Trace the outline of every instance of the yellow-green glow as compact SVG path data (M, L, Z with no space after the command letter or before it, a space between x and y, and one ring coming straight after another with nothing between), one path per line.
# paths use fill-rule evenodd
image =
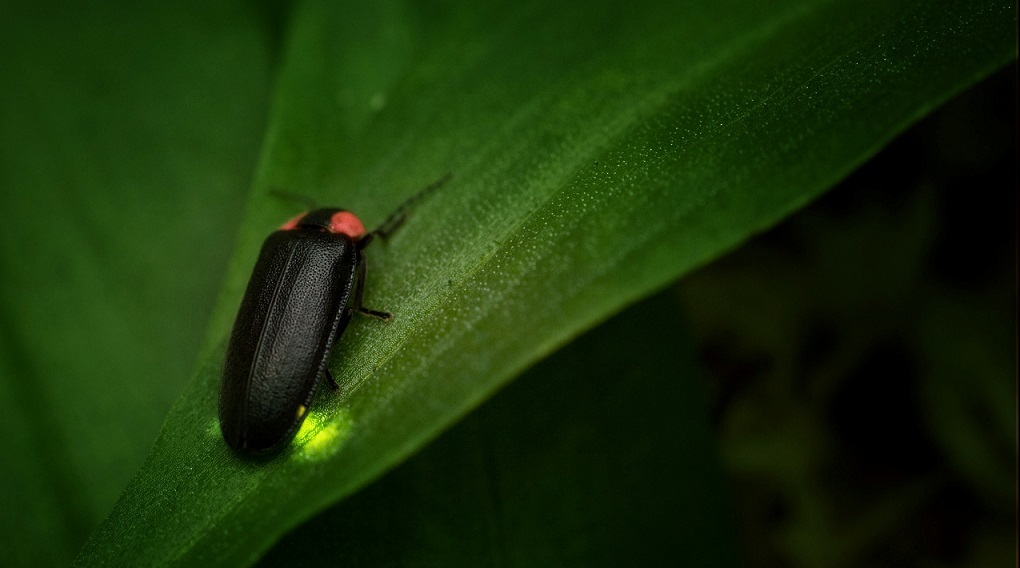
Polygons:
M340 448L350 432L352 423L348 409L342 409L332 416L327 416L319 412L311 411L295 436L295 450L294 457L303 461L319 460L329 456Z
M303 461L316 461L330 455L340 448L350 433L352 422L349 411L345 409L338 410L335 415L327 416L321 412L309 411L306 407L302 407L307 414L292 443L295 451L294 457ZM210 437L222 438L218 419L214 419L208 423L207 432ZM299 408L298 415L303 412Z
M306 417L295 436L295 445L301 446L309 442L316 431L320 429L319 423L321 419L321 414L317 412L312 412Z
M212 437L220 437L222 436L219 422L218 418L214 418L209 424L207 430L207 434Z

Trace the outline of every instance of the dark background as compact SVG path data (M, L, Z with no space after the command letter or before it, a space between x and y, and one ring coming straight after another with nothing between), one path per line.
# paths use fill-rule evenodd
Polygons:
M1009 566L1015 562L1016 404L1016 70L1010 67L978 85L907 131L857 172L805 210L679 284L712 396L714 420L739 513L750 566Z

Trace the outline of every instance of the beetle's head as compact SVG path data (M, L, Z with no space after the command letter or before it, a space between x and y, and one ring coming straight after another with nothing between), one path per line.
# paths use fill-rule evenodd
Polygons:
M281 226L279 230L304 230L321 231L345 235L357 240L366 235L365 227L357 216L346 210L335 208L321 208L303 213L291 219Z

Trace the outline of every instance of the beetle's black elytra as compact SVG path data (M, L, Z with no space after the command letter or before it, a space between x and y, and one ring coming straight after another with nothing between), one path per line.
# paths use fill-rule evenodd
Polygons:
M290 220L266 239L252 273L229 340L219 397L219 417L222 433L229 446L245 453L263 453L278 449L291 440L306 416L314 393L324 375L335 385L326 367L333 346L356 312L388 321L392 314L362 307L365 272L364 248L376 237L386 238L403 223L408 207L452 177L448 174L408 200L377 229L368 233L355 214L336 208L315 209Z

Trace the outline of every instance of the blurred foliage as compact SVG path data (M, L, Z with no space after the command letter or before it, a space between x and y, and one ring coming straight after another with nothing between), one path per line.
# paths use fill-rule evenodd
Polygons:
M1014 560L1016 431L1015 334L1015 75L1009 69L957 99L909 131L815 204L728 256L685 279L679 286L709 376L726 465L735 484L751 566L1006 566Z
M243 3L27 2L4 2L0 26L0 208L6 219L0 226L0 452L4 456L0 474L0 555L12 565L67 565L110 509L149 451L168 410L193 370L208 319L222 284L257 160L268 105L272 62L264 43L263 20Z

